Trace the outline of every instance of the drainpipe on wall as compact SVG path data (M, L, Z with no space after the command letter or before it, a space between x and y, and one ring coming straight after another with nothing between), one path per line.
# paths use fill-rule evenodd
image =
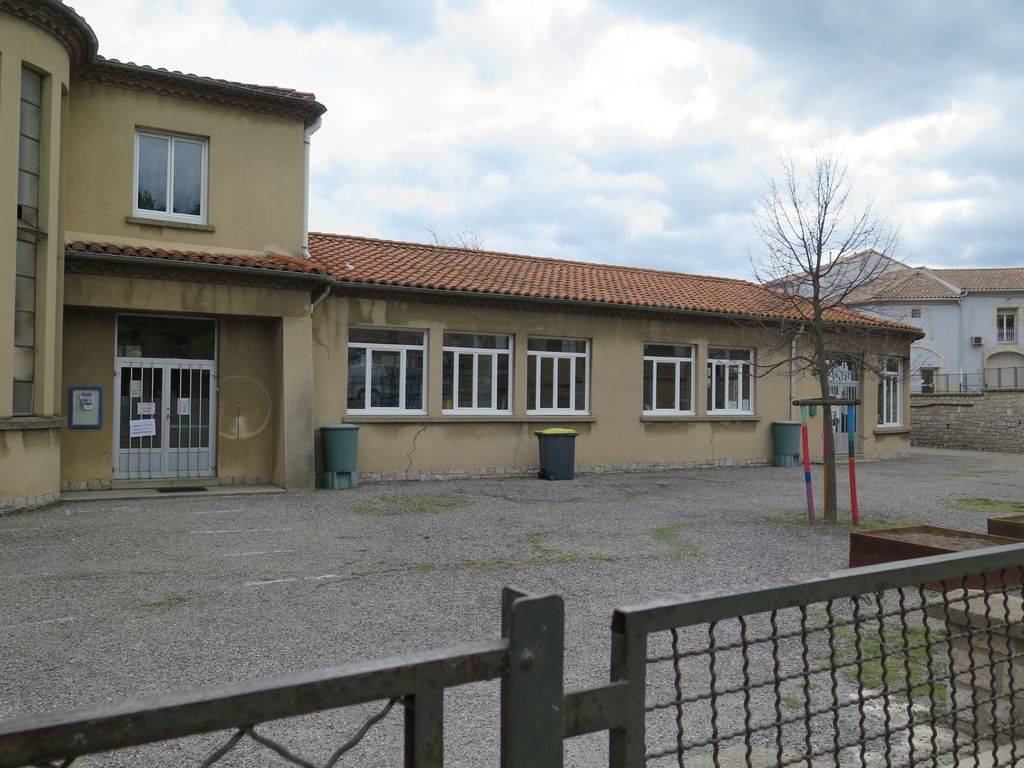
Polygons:
M964 349L966 342L963 333L963 295L961 291L957 298L958 310L958 341L957 345L958 355L958 365L959 369L958 376L959 380L958 385L958 389L962 387L963 382L964 368Z
M319 117L304 130L304 175L303 198L303 222L302 253L305 258L310 258L308 231L310 172L310 157L311 137L321 126L321 120Z
M304 172L303 195L302 254L304 258L310 258L309 245L309 225L308 221L309 215L310 160L311 140L312 135L321 127L322 121L318 116L315 121L304 130ZM310 316L312 316L318 304L322 302L330 292L332 286L328 284L318 296L310 302Z
M317 306L325 299L326 299L331 290L332 286L330 283L324 286L323 291L314 299L312 301L310 305L310 316L312 317Z

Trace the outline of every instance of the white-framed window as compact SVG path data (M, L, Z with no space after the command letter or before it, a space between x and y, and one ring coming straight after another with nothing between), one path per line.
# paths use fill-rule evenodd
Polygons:
M643 370L643 412L649 414L669 413L676 414L694 414L694 349L692 345L657 343L648 343L644 345Z
M448 412L510 412L511 350L512 337L508 335L459 332L444 332L443 339L442 410Z
M425 413L425 377L426 333L420 330L373 328L349 328L347 400L349 413L368 412Z
M1016 309L1002 309L997 311L997 343L1016 343Z
M207 220L208 143L205 139L137 130L135 141L134 196L133 211L135 216L205 224Z
M922 367L920 370L921 388L920 389L921 393L929 394L935 392L936 380L938 369L933 367Z
M898 426L902 424L902 396L903 362L900 358L890 357L882 360L879 367L878 382L877 415L877 425L882 426Z
M587 413L589 409L590 340L544 337L529 337L527 343L527 407L529 413Z
M17 225L14 284L13 392L12 413L16 416L32 415L34 411L36 306L37 290L37 253L40 221L39 216L43 76L28 67L22 67L21 74L17 195Z
M728 413L753 414L753 393L754 387L753 350L712 347L708 349L707 369L708 413Z

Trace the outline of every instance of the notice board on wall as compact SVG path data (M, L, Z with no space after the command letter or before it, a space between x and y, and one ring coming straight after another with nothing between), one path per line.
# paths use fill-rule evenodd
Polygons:
M103 416L103 391L101 387L82 387L77 386L69 388L68 428L101 428Z

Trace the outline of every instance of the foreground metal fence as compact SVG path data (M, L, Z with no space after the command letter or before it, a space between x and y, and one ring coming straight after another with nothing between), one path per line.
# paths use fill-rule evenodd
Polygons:
M506 768L562 766L564 738L608 731L608 764L614 768L637 768L648 763L680 766L857 765L1015 765L1024 755L1015 738L1024 735L1024 548L1023 544L840 572L829 577L738 592L710 593L614 611L610 683L583 690L563 692L563 611L561 597L504 590L501 639L453 649L139 701L91 710L33 717L0 724L0 766L77 765L76 757L212 733L209 751L198 760L175 759L173 764L211 766L245 748L267 750L248 764L265 765L276 753L277 764L334 766L358 746L366 750L368 735L400 711L405 766L441 766L444 762L444 698L446 689L477 681L501 680L501 763ZM303 757L287 745L287 729L272 721L371 704L343 737L328 733L335 746L325 763Z

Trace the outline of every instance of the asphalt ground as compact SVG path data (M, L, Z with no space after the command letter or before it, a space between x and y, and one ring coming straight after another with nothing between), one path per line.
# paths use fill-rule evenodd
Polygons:
M300 671L495 638L500 635L500 593L504 584L565 597L566 689L607 681L612 608L712 588L742 588L763 581L821 575L847 566L847 527L805 526L803 469L753 467L584 476L557 482L518 478L375 484L352 490L230 497L195 494L138 501L64 503L42 510L0 518L0 719ZM1024 500L1024 457L1019 455L916 449L908 459L857 464L861 518L870 525L922 523L984 532L987 518L961 499ZM446 765L498 765L498 686L484 682L451 691L446 695ZM346 739L371 707L267 725L288 745L321 761ZM82 761L74 765L196 765L219 741L211 737ZM401 715L396 711L372 730L348 765L400 765ZM595 736L566 742L566 765L599 765L608 740ZM249 743L222 760L223 765L284 765L273 755ZM848 486L841 466L840 517L848 517ZM820 467L815 469L815 487L820 499Z

